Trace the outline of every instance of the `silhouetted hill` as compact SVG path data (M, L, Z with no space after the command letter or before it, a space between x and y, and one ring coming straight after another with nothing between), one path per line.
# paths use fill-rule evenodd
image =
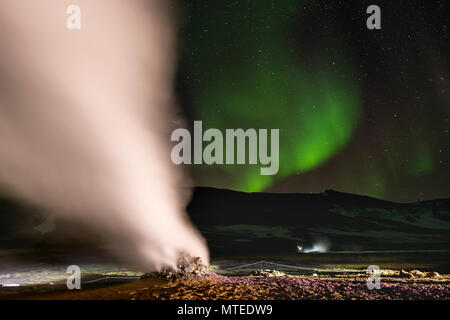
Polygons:
M297 245L309 246L318 241L329 242L331 250L399 250L422 249L450 249L450 199L403 204L329 190L319 194L289 194L247 193L210 188L198 187L188 208L191 218L207 239L213 254L247 253L292 252L296 250Z

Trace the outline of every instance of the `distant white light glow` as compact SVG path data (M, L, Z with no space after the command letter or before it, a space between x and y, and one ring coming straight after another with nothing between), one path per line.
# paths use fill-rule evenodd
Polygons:
M327 243L325 242L317 242L316 244L315 242L311 248L306 248L300 245L297 246L297 251L300 253L324 253L328 251L329 247Z

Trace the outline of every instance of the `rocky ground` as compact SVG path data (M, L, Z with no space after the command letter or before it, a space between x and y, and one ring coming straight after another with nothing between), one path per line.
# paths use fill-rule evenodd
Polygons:
M281 299L323 299L344 300L351 299L364 300L393 299L397 300L408 299L427 299L450 300L450 275L441 275L435 272L422 272L418 270L407 271L403 270L381 270L381 288L369 290L367 286L368 275L364 273L316 274L305 276L291 276L275 270L256 270L245 276L222 276L210 271L207 267L202 264L200 258L185 257L179 262L177 271L168 269L157 272L145 274L140 280L124 284L70 291L66 290L56 293L52 293L30 296L21 298L42 299L115 299L138 300L165 300L170 299L193 300L209 300L213 299L228 300L233 300L237 299L248 300L262 299L266 300Z
M130 283L99 288L87 288L80 290L30 296L24 298L39 299L94 299L135 300L166 300L170 299L193 300L209 300L213 299L226 300L249 300L262 299L266 300L283 299L325 299L344 300L349 299L363 300L392 299L396 300L409 299L431 299L446 300L450 299L450 276L438 280L425 278L420 280L395 277L382 277L380 289L368 290L366 283L367 277L353 276L272 276L268 277L254 276L226 276L211 275L187 280L169 280L154 278L147 278Z

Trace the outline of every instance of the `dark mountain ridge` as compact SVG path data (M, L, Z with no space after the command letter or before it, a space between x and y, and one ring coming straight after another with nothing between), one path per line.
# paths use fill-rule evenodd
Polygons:
M371 250L450 249L450 199L446 199L409 203L397 203L364 196L350 194L329 190L319 194L295 194L249 193L202 187L198 187L195 191L192 200L187 209L193 221L205 236L213 253L225 254L229 251L256 252L278 252L285 250L295 251L297 245L311 246L318 241L327 242L331 250Z

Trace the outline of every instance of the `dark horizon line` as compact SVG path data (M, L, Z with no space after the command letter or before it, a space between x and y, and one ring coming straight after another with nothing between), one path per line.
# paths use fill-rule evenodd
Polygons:
M449 201L450 197L446 198L441 198L421 200L410 202L401 202L383 199L363 194L352 193L340 191L333 189L326 189L321 192L311 192L307 193L301 192L269 192L265 191L257 192L252 191L252 192L243 191L239 190L235 190L230 188L226 188L214 187L202 185L197 185L193 186L184 186L183 188L201 189L201 188L205 189L209 189L234 192L245 194L264 194L275 195L279 194L284 195L322 195L328 192L329 193L342 194L347 195L364 198L368 198L380 201L397 204L411 204L431 202L442 201Z

